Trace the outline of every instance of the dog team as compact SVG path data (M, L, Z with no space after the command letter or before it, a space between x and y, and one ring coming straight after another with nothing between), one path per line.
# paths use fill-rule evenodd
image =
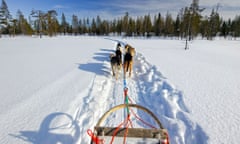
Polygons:
M123 50L120 43L118 43L116 47L115 54L110 54L110 60L112 72L113 76L117 79L118 79L119 73L121 70L122 66L123 66L124 76L125 78L127 71L129 75L130 78L133 68L133 56L134 58L136 51L135 53L135 48L134 48L127 44L125 45L124 50L123 65L122 63L122 58Z

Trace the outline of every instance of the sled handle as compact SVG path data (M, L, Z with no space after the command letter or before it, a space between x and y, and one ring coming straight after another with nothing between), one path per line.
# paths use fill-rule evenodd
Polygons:
M127 107L131 107L139 109L149 114L155 121L158 125L160 129L164 129L163 125L161 123L158 119L151 111L144 107L136 104L121 104L119 105L118 105L110 109L102 115L102 116L99 120L96 125L98 127L100 127L101 123L105 121L108 116L112 113L120 109L126 108Z

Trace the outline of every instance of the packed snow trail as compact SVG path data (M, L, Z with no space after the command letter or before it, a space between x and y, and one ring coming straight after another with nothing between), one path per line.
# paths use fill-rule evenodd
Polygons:
M90 143L90 138L87 134L87 130L89 129L93 129L94 126L98 120L106 111L115 106L123 103L123 90L122 79L116 80L115 79L112 75L112 74L109 61L109 57L110 53L115 52L112 50L101 49L101 51L96 53L94 57L99 61L103 63L103 67L105 67L104 71L98 73L101 73L101 75L95 73L91 83L88 88L88 92L82 93L77 97L82 98L82 99L76 101L76 103L81 102L82 100L83 103L78 105L80 106L76 112L76 116L75 117L78 121L79 122L79 126L85 126L81 128L80 127L80 131L81 135L79 139L79 143ZM113 119L107 119L106 123L110 126L115 126L117 125L119 121L123 119L122 115L115 114L112 118ZM96 55L101 55L101 58L100 58ZM82 67L80 64L80 69L82 69Z
M128 94L133 103L144 106L153 112L159 119L163 124L164 127L168 130L170 137L170 142L173 144L207 143L208 138L205 133L198 124L193 121L189 118L189 109L185 106L182 92L178 90L163 77L156 67L148 63L142 54L138 53L135 57L133 74L132 78L127 77L126 81L128 89ZM77 116L79 121L79 126L85 126L81 130L81 134L79 142L88 143L90 138L86 133L87 129L92 129L102 114L111 108L117 105L124 103L123 90L123 84L122 79L115 80L110 73L105 73L107 74L103 76L95 75L91 86L88 88L89 90L88 94L85 96L84 101L87 105L80 107L81 111ZM109 126L117 126L124 118L124 113L118 113L107 120L106 125ZM151 121L148 116L141 113L137 114L145 121ZM103 63L109 70L111 72L110 64L106 58ZM134 125L138 127L144 126L139 123Z

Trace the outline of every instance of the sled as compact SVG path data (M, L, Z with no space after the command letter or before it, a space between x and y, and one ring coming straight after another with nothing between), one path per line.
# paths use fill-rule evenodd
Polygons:
M135 144L136 142L141 144L145 143L150 144L169 144L169 142L168 133L166 129L164 129L161 123L158 119L151 111L144 107L139 105L133 104L122 104L116 106L112 108L102 115L102 116L99 120L94 128L93 132L88 131L88 134L91 135L91 144L112 144L126 143L122 141L125 136L127 140L127 144ZM109 127L101 126L104 121L110 116L110 114L115 112L120 109L124 109L125 108L130 108L128 109L134 108L138 110L140 110L152 117L158 126L158 128L137 128L117 127ZM113 142L113 138L114 136L114 140Z

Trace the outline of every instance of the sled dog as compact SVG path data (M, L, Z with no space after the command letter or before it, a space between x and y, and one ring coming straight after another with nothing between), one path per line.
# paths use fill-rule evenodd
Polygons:
M120 71L122 67L121 59L120 61L118 56L114 54L110 54L110 62L113 76L117 79L118 79L118 76Z
M125 47L124 63L124 76L126 76L126 73L129 72L129 77L131 77L131 75L133 68L133 58L135 55L135 48L134 48L127 44Z

